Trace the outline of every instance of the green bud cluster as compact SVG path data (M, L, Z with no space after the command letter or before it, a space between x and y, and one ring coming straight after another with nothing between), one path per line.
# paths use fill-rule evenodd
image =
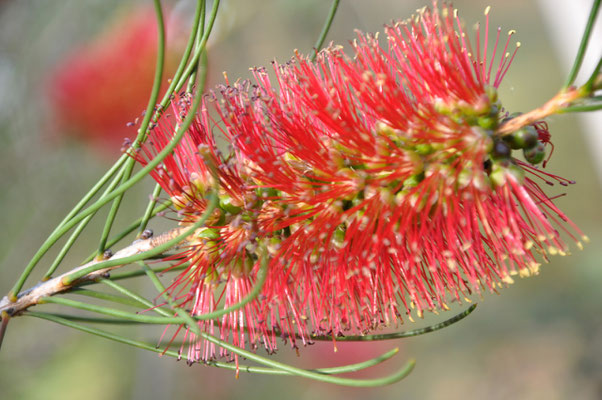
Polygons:
M529 125L522 128L508 135L504 136L503 141L509 145L513 149L517 150L522 149L525 160L534 165L541 163L545 157L545 147L543 143L539 142L538 138L538 134L536 130L533 126Z

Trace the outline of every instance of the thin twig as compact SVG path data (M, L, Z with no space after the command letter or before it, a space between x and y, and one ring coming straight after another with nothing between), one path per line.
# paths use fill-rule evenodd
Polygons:
M562 110L567 107L576 100L583 97L582 91L577 88L569 88L568 90L560 92L542 106L512 119L501 125L497 132L501 136L509 134L516 131L521 128L543 119Z
M84 269L108 260L117 260L149 251L163 244L185 232L188 227L179 227L166 232L158 236L143 240L137 240L129 246L117 252L111 257L107 259L96 259L49 280L41 282L33 287L18 294L16 301L12 302L5 295L0 301L0 314L5 312L10 316L18 315L30 307L37 304L41 298L52 296L59 293L64 292L72 288L98 279L106 276L109 271L122 267L126 264L107 267L90 273L70 283L66 283L64 278Z

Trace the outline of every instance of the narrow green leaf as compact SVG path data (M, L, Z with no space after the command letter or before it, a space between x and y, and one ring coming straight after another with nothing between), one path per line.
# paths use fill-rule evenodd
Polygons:
M82 317L68 316L63 316L62 314L27 311L23 314L30 316L50 321L107 339L164 355L180 359L182 355L175 351L159 348L153 345L121 336L77 323L77 320L88 321ZM398 349L394 349L375 358L359 363L337 367L308 370L320 374L335 374L353 372L368 368L381 363L389 359L398 353ZM216 361L209 361L207 365L233 370L237 370L250 373L257 373L273 375L292 375L288 372L276 369L242 365L235 366L230 363L224 363ZM97 322L101 323L99 319L94 319L89 322Z
M37 314L50 316L76 322L81 322L98 324L119 325L144 325L144 323L124 319L110 318L92 317L88 316L74 315L62 313L46 312L36 311L38 312L30 312ZM29 311L25 311L23 315L32 315Z
M120 304L129 306L137 308L142 308L146 306L143 303L133 299L115 295L113 294L96 291L91 290L87 289L76 288L69 291L69 293L85 296L98 299Z
M100 283L104 284L125 295L132 299L134 302L138 302L141 306L153 311L161 315L165 316L169 316L171 315L168 311L156 306L155 304L147 299L112 281L107 279L101 279Z
M218 196L215 191L209 195L210 199L207 208L199 220L183 233L172 239L158 246L151 250L138 254L126 257L104 261L82 269L62 279L67 286L74 281L90 273L101 269L128 264L146 259L163 253L171 248L185 238L193 233L193 232L204 224L218 204Z
M600 4L602 0L594 0L586 25L581 41L578 51L566 82L563 88L565 89L572 85L577 77L578 73L583 61L587 47L589 41L593 30L593 26L599 10Z
M204 17L202 22L201 17L204 12L205 6L205 0L197 0L197 6L194 17L190 35L184 52L180 62L167 90L165 95L160 104L160 108L152 121L156 121L157 116L170 104L173 94L177 91L176 87L182 76L195 44L199 25L201 22L204 26Z
M261 266L257 275L257 280L253 288L243 300L229 307L204 314L194 316L193 318L197 320L206 320L215 319L240 309L257 297L261 291L265 283L267 276L268 259L264 256L261 260ZM174 308L176 307L172 299L168 296L165 288L161 283L155 274L145 263L141 265L157 289L164 297L169 304Z
M126 228L121 232L114 237L109 240L107 244L107 248L110 248L116 244L125 237L139 227L142 221L142 217L133 222ZM171 200L167 200L157 207L152 210L151 217L152 217L165 210L171 206L172 202ZM91 253L82 263L83 264L90 262L96 255L96 252Z
M198 51L200 49L202 38L204 34L205 27L206 11L206 4L203 0L201 15L200 25L197 32L196 36L195 51ZM193 70L189 77L187 86L186 91L190 93L193 91L194 84L196 80L196 72ZM199 81L200 85L199 90L204 90L204 80L202 76ZM207 53L206 49L201 53L204 60L207 60ZM201 68L206 72L206 67Z
M598 90L602 90L602 56L598 62L593 72L588 80L581 89L586 93L589 94Z
M134 271L120 272L122 273L112 274L109 278L110 280L115 281L127 279L135 277L144 276L147 274L144 270L132 270ZM168 272L174 272L182 270L188 267L190 263L184 263L176 266L169 265L161 267L151 268L153 272L157 273Z
M157 200L162 190L161 186L158 184L156 184L144 214L140 221L140 225L138 229L138 238L143 232L147 226L148 222L153 215L153 212L157 203Z
M463 319L473 312L476 309L477 305L473 304L468 309L440 323L439 323L425 327L412 330L399 332L395 332L387 334L359 335L340 336L335 338L336 341L347 341L351 342L368 341L377 341L398 339L422 335L428 333L443 329ZM311 336L311 340L322 341L333 341L332 336Z
M92 188L76 205L53 231L34 255L11 290L8 294L9 298L14 297L19 293L30 274L43 256L62 236L68 230L62 231L63 226L69 222L85 205L115 174L119 172L121 167L125 162L128 157L123 154L119 159Z
M178 325L185 323L185 319L180 317L158 316L143 315L102 306L90 304L60 297L47 297L40 300L39 304L49 303L56 304L110 316L116 318L120 318L137 322L151 324L167 325L171 324Z
M53 262L48 270L45 274L43 280L49 279L56 270L83 230L91 220L95 214L91 214L81 221L69 238ZM101 196L101 198L114 189L119 183L123 176L123 170L120 170L111 183L107 187Z
M11 299L21 290L25 281L37 264L41 258L58 239L77 224L89 215L94 213L106 204L129 189L137 183L158 165L162 162L165 157L169 155L182 138L194 119L202 98L202 92L199 91L194 95L191 109L169 144L151 160L148 164L132 177L106 196L98 200L76 215L71 218L54 231L52 235L47 239L27 266L19 279L8 294ZM206 38L202 44L206 46ZM213 4L219 4L218 0Z
M174 88L175 93L180 90L186 82L187 78L196 70L199 65L199 60L206 47L207 41L212 31L216 18L220 3L220 0L214 0L213 6L207 27L201 40L200 45L196 48L192 58L180 79Z
M298 368L263 357L257 355L249 351L245 350L223 341L209 334L203 332L200 336L204 339L221 347L239 356L269 367L286 372L291 374L329 383L346 386L363 387L371 387L387 385L397 382L406 377L413 369L415 364L415 360L409 360L403 367L392 374L381 378L371 379L358 379L344 378L326 375Z
M341 0L334 0L322 30L319 37L314 46L314 52L311 57L311 61L314 61L317 55L317 53L322 47L326 37L330 29L335 16L338 9L339 1Z

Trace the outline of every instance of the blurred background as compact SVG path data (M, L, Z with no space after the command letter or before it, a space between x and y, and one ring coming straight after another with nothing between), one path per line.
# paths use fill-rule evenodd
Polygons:
M602 197L600 172L595 165L600 153L582 132L583 121L570 114L549 119L555 151L547 171L578 181L575 186L547 188L550 195L568 194L556 203L591 238L591 244L567 257L554 257L535 278L521 279L498 295L486 295L475 312L461 323L429 335L393 342L338 345L338 353L329 342L301 349L299 357L284 344L276 358L310 369L364 360L399 346L401 355L359 376L379 376L390 372L412 356L419 361L413 373L404 381L386 388L350 389L294 378L276 378L242 373L236 381L233 372L176 361L31 318L16 318L10 323L0 355L0 386L3 399L108 399L261 398L398 399L602 399ZM0 1L0 205L2 212L0 235L0 294L7 293L34 252L62 218L120 154L123 138L135 136L135 128L126 126L141 114L150 93L154 66L155 26L150 1L85 0L53 2L34 0L24 2ZM509 111L527 111L542 104L559 89L577 47L566 49L560 41L581 31L585 18L579 14L549 15L557 7L550 1L518 0L454 1L468 27L483 19L483 10L490 4L492 28L515 29L522 47L502 85L499 96ZM232 79L249 77L249 67L290 59L294 49L309 53L317 37L331 3L324 0L224 0L209 52L208 87L223 82L223 70ZM346 45L354 36L354 29L374 32L393 19L404 19L428 0L343 0L328 39ZM186 1L166 1L168 37L167 70L172 72L186 37L194 4ZM148 180L127 193L114 233L141 214L153 186ZM76 265L96 247L104 214L100 213L63 265ZM138 338L157 340L161 330L145 327L120 330ZM408 330L444 319L463 309L458 307L451 312L399 328ZM157 218L150 223L156 233L171 225L168 220ZM571 2L575 10L587 13L589 1ZM602 137L601 123L590 123L589 133ZM141 280L137 290L154 297L152 289ZM602 47L599 42L591 46L594 53ZM46 272L43 260L39 274ZM54 249L45 260L51 262Z

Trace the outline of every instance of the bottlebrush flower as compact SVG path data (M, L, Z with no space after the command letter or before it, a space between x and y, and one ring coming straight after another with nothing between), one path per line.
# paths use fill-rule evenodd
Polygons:
M154 9L144 6L130 9L123 13L97 36L76 48L58 63L48 78L47 92L50 99L57 132L62 135L69 134L91 144L95 149L108 150L112 156L126 138L135 137L135 131L127 125L147 104L155 72L155 62L157 50L157 25ZM174 35L168 29L164 76L169 76L175 71L179 57L179 50L184 47L183 36Z
M270 254L267 280L259 298L218 320L199 322L202 328L240 346L262 344L272 352L278 333L295 344L311 342L311 334L339 335L349 331L364 332L430 311L446 310L450 301L462 302L469 294L491 291L512 282L512 275L527 276L538 272L538 257L547 262L549 255L569 252L559 232L563 231L581 246L581 233L542 190L535 179L566 184L566 180L537 169L550 136L543 121L504 136L496 132L507 116L496 93L514 55L507 54L511 33L497 62L500 29L490 52L487 22L484 39L477 31L475 48L471 45L454 10L434 4L409 20L385 27L386 45L381 45L377 36L359 34L353 45L353 59L335 45L319 53L316 63L298 54L286 65L273 64L277 85L273 85L265 69L254 68L255 84L241 83L220 87L214 97L206 100L200 114L180 144L152 174L174 201L182 224L192 223L206 208L205 192L218 179L220 186L220 206L209 224L189 239L190 246L179 257L192 263L170 286L179 301L197 315L234 304L249 293L259 270L258 259L264 251ZM174 130L164 118L136 158L144 164L166 145ZM188 358L193 361L216 357L215 348L192 337ZM226 155L219 151L212 132L222 133L230 144ZM190 111L186 96L176 108L178 119ZM528 163L513 157L512 149L524 151ZM208 107L219 112L219 123L211 119Z

